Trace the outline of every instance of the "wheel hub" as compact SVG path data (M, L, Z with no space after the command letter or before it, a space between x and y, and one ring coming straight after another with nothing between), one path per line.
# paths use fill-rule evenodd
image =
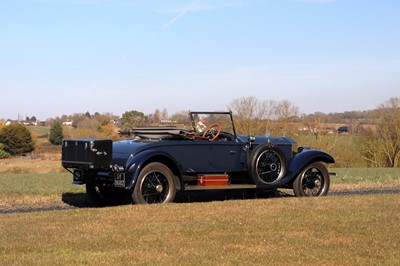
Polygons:
M157 193L162 193L163 191L164 190L162 185L157 185L155 189L156 189Z
M270 166L271 171L275 171L274 172L278 169L278 167L275 163L271 163Z

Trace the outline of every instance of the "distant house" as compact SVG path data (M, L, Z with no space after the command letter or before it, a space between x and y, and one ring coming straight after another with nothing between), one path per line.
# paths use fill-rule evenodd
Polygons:
M64 121L62 124L65 126L72 126L73 121L71 120L66 120L68 121Z
M8 119L5 123L6 127L8 125L15 124L19 124L27 126L37 126L38 122L37 120L33 121L23 120L12 120Z

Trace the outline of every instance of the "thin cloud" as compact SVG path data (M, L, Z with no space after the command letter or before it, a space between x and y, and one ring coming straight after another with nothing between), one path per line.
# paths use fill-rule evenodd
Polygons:
M168 28L178 21L183 17L189 12L193 10L196 5L197 2L195 2L191 4L191 5L184 8L177 14L179 15L177 15L162 26L162 29L166 29Z
M189 5L184 6L171 9L164 10L164 13L176 13L178 14L164 24L162 27L163 30L170 27L189 13L192 12L200 12L213 10L217 9L237 7L242 6L244 2L239 0L227 0L225 1L197 1L193 2Z

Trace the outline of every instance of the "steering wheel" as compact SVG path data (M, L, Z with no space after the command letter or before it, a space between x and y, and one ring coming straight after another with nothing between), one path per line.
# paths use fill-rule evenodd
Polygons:
M213 124L208 127L207 128L204 132L202 136L204 138L206 138L206 135L208 134L212 135L208 137L210 141L214 141L219 135L221 132L222 127L221 126L220 124ZM215 132L215 131L217 131L216 135Z

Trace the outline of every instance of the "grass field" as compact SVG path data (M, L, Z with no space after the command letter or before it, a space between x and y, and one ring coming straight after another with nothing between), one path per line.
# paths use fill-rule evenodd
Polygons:
M400 221L400 194L333 196L318 198L297 198L289 197L262 199L218 201L145 206L128 205L104 208L89 208L83 187L71 185L71 177L69 173L18 174L0 173L0 265L186 265L264 265L268 264L315 265L341 265L345 264L362 265L370 264L397 265L400 260L400 232L398 228ZM400 188L400 169L331 169L337 176L332 178L331 192L347 190L360 190L372 188Z
M400 258L400 234L398 228L400 221L400 214L398 210L400 195L374 195L376 196L308 198L288 198L201 203L160 205L154 206L126 206L98 209L78 209L62 211L0 215L1 237L0 264L5 265L69 265L73 264L102 265L240 265L244 264L257 265L278 264L293 265L368 265L373 264L396 265Z

